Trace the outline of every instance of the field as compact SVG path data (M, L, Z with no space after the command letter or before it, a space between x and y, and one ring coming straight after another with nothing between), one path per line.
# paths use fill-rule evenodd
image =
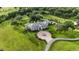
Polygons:
M20 7L12 8L11 7L7 8L9 7L3 8L1 6L0 11L0 50L9 51L43 51L46 45L46 42L37 38L37 35L36 35L38 31L25 31L25 30L24 28L26 23L29 23L30 19L30 16L29 15L33 14L36 10L38 10L38 8L36 9L32 8L32 11L35 11L33 12L30 11L30 8L26 8L22 9L24 8L18 8ZM53 38L79 38L79 31L78 31L79 29L77 28L74 29L74 30L70 28L69 30L65 31L57 31L56 29L56 25L51 25L46 29L44 30L47 31L51 32ZM79 50L79 41L56 41L51 47L49 50L50 51L74 51L72 50L77 51ZM69 21L73 22L77 20L75 19L78 19L78 14L76 15L69 16L69 18L66 18L61 15L61 16L50 14L47 12L47 9L45 13L43 12L42 13L43 18L46 19L50 19L58 22L59 23L63 24L64 22ZM73 8L76 9L77 12L75 13L79 13L79 8ZM28 13L25 13L27 9L29 10ZM41 12L42 11L38 11L35 13ZM18 19L19 15L21 18ZM44 11L46 9L42 10ZM64 11L65 13L67 12L65 11ZM43 9L43 8L39 8L42 9Z

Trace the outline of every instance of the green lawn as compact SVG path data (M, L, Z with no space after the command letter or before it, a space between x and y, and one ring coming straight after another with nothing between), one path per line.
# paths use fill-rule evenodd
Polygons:
M38 38L37 39L35 35L37 35L35 33L31 33L29 32L24 35L24 34L19 32L16 30L14 30L12 26L8 24L8 25L1 27L0 28L0 49L7 50L22 50L20 51L29 50L27 51L31 50L29 51L33 50L37 51L38 50L43 50L45 46L45 42L44 41L40 41Z

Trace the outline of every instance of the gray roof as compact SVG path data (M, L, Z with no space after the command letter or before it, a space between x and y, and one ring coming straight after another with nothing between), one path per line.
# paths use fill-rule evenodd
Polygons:
M33 23L30 23L25 26L25 30L26 29L33 31L46 29L51 22L52 21L46 20L45 21Z

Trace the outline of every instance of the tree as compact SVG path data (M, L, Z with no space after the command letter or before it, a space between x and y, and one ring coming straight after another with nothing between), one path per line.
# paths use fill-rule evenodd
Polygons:
M57 31L63 31L64 27L63 28L63 24L57 24Z
M50 14L64 18L70 18L77 15L78 13L77 9L75 8L71 8L73 7L66 8L62 7L58 8L54 7L56 8L49 8L49 10Z
M27 9L26 8L22 8L22 7L18 10L18 14L23 15L25 15L27 13Z
M64 28L70 29L69 28L75 29L74 24L72 21L65 21L64 24Z
M35 14L37 15L32 15L30 18L30 22L36 22L41 20L42 18L43 20L43 16L39 14Z
M16 17L12 19L12 23L10 24L15 25L19 25L20 23L21 18L22 20L22 16L19 15L17 16Z
M6 17L8 16L5 15L1 15L0 18L0 23L3 23L1 22L6 21Z
M57 31L68 31L70 29L68 28L75 29L74 23L71 21L65 21L64 24L58 24L57 27Z
M46 15L50 14L49 13L49 11L41 11L41 14Z
M15 12L8 13L7 18L6 16L6 20L16 17L17 13L17 11L13 11Z
M77 22L77 25L79 25L79 20L75 21Z

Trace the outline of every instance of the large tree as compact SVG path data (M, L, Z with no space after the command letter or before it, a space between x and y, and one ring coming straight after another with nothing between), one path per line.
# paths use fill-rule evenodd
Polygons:
M30 22L36 22L41 20L42 18L43 20L43 16L39 14L35 14L37 15L32 15L30 18Z

